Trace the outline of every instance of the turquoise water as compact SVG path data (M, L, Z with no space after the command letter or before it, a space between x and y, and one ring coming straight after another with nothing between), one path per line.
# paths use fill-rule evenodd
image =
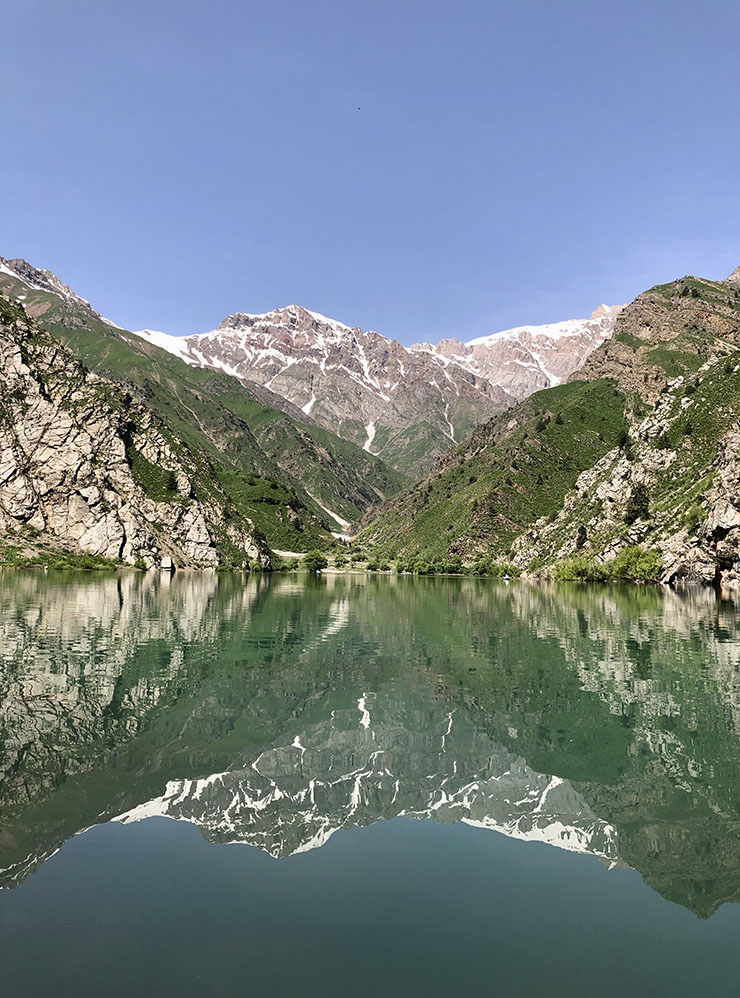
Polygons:
M488 580L355 576L243 578L212 574L77 576L0 573L0 887L0 986L8 995L631 995L734 995L740 979L740 643L737 608L704 591L668 592L650 588L506 585Z

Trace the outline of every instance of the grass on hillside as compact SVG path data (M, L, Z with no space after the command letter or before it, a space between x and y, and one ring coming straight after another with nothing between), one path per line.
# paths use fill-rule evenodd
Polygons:
M360 534L360 539L374 545L381 556L393 548L405 554L428 558L452 553L469 559L492 552L507 555L512 539L537 518L556 514L578 475L614 446L625 432L625 398L612 381L603 379L592 382L574 382L538 392L524 403L480 428L446 463L444 470L408 490L382 510L377 520Z

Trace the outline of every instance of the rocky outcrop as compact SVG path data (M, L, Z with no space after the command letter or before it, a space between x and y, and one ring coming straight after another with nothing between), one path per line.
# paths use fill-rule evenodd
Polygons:
M739 294L731 280L715 282L693 277L685 277L676 281L655 287L639 295L618 314L611 337L602 346L587 357L582 367L573 377L589 379L600 377L614 378L624 390L636 393L653 404L676 377L690 375L705 363L723 355L729 346L740 346Z
M705 545L711 553L722 588L726 591L736 593L740 590L740 425L734 425L719 442L715 465L716 475L707 495L708 512L701 525Z
M151 566L214 567L226 560L247 566L250 560L269 565L269 550L248 519L232 517L228 498L213 484L206 459L192 454L168 433L147 408L119 386L84 369L54 339L31 323L21 308L3 299L0 324L0 531L19 546L32 545L41 538L71 552Z
M737 397L738 367L732 359L705 363L693 378L676 378L642 420L632 411L632 426L623 447L613 449L592 467L580 475L556 517L540 520L513 542L514 562L526 572L533 565L538 572L577 554L607 563L626 547L641 545L659 550L662 563L661 582L719 584L724 591L740 590L740 422L740 404ZM645 509L629 514L629 502L639 488L645 497Z

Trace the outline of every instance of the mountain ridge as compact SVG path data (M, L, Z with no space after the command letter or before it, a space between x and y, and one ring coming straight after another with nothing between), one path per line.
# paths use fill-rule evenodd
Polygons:
M296 304L260 313L235 312L225 317L213 330L179 337L146 328L134 334L193 366L209 368L240 379L253 391L272 392L271 403L326 429L381 459L401 473L413 478L430 471L439 457L466 437L480 423L542 387L564 381L611 331L620 306L601 306L588 319L502 331L464 344L450 338L435 346L420 343L407 347L372 330L365 331ZM40 271L21 259L0 260L0 288L9 277L32 289L56 295L63 304L67 320L76 321L74 310L85 312L111 330L121 329L115 323L103 317L50 271ZM47 308L34 302L41 320Z
M214 330L178 338L152 330L139 331L142 336L194 364L218 367L233 375L260 381L325 426L384 458L400 470L416 475L430 469L442 453L462 440L481 421L541 388L565 381L610 334L622 306L599 306L589 318L505 330L464 343L456 339L404 346L373 331L364 331L295 304L258 314L236 313L226 317ZM419 444L403 439L412 426L427 444L420 454Z

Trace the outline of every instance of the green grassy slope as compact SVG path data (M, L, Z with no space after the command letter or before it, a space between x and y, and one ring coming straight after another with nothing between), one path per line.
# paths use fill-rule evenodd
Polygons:
M441 463L438 471L382 506L376 518L363 529L358 538L387 555L394 552L431 557L454 553L469 559L488 553L506 555L515 536L539 517L555 514L578 475L614 446L625 431L625 397L611 380L604 379L591 383L574 383L536 393L523 403L477 429L467 441Z

